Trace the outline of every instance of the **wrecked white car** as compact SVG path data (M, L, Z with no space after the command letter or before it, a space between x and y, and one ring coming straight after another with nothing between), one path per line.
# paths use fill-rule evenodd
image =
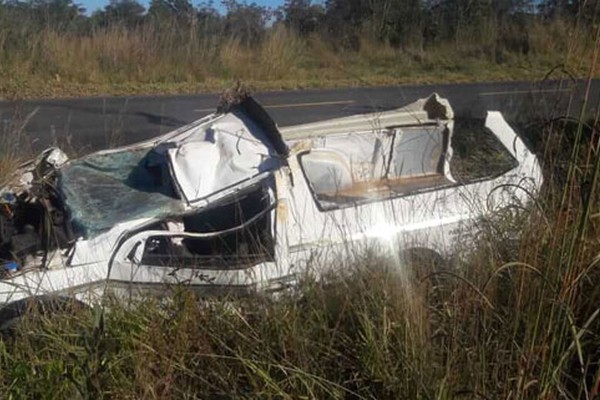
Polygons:
M151 141L113 150L103 151L69 161L59 149L49 149L36 160L21 167L10 184L0 190L0 304L9 304L21 299L48 294L77 297L102 295L107 289L127 292L164 289L165 285L184 283L201 291L273 289L294 282L298 276L332 261L350 257L365 246L378 246L396 251L413 248L427 248L444 255L452 252L462 228L491 208L515 201L523 201L542 184L539 162L498 112L488 112L486 126L512 160L509 167L493 176L462 182L454 178L450 167L453 154L453 112L447 101L434 95L398 110L355 116L280 129L250 96L211 115Z

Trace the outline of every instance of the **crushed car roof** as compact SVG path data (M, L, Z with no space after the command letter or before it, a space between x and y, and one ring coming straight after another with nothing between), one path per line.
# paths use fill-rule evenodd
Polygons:
M275 124L258 103L249 97L212 117L179 129L175 133L155 143L96 153L71 162L59 171L59 187L69 208L75 228L86 237L93 236L123 221L147 218L158 218L183 212L186 204L194 203L275 169L285 160L288 150Z

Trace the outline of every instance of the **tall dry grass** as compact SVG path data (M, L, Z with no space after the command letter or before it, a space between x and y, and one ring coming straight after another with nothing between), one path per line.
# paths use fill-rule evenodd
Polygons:
M321 35L301 37L281 26L270 28L258 44L246 45L240 38L196 33L174 23L146 24L132 30L116 25L86 33L76 32L60 32L49 29L16 31L12 28L0 28L0 93L5 97L57 94L93 94L99 92L123 91L138 92L164 90L192 91L202 86L218 89L232 80L243 80L255 83L256 87L313 86L360 83L374 84L444 80L483 80L542 77L548 69L560 64L577 77L589 66L589 54L593 45L588 28L578 30L565 21L557 20L550 23L532 22L525 31L514 29L508 32L492 24L475 28L464 27L456 41L440 40L425 44L422 39L398 48L374 39L369 34L362 35L356 48L346 47ZM565 59L567 53L573 55Z
M600 387L600 338L598 274L596 269L600 244L577 244L581 257L571 265L565 262L571 237L578 234L577 228L564 228L555 213L544 206L506 215L498 215L479 224L477 251L457 265L447 265L431 259L406 259L402 266L375 256L366 256L351 276L303 282L297 291L274 298L254 297L201 301L183 288L176 288L170 297L162 300L147 298L129 307L115 302L104 315L99 308L66 314L30 314L17 336L0 342L0 388L15 398L93 398L104 397L133 398L273 398L440 399L473 398L549 399L594 399ZM514 232L525 234L518 244L512 240ZM550 254L561 254L559 263Z
M5 119L0 122L0 188L7 184L20 164L28 160L33 154L33 150L31 142L28 137L26 131L27 125L33 116L37 113L37 109L34 109L28 113L25 113L22 107L16 106L11 119Z
M278 80L293 77L301 63L301 59L306 56L304 42L283 27L275 29L266 37L258 48L249 48L243 45L241 40L237 38L230 38L225 42L220 50L220 61L223 67L222 76L232 79L240 79L253 81L268 80Z

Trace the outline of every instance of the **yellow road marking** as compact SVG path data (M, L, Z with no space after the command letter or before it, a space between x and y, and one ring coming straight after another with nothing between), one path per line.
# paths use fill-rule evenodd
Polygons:
M530 89L532 90L513 91L509 91L489 92L479 93L479 96L487 96L502 95L519 94L550 93L565 92L569 92L573 89L552 89L540 90L536 90Z
M352 104L355 102L352 100L343 100L339 101L318 102L302 103L281 104L277 105L264 105L263 107L268 109L289 108L312 107L324 106L335 105L345 105ZM205 109L199 109L193 110L196 112L208 112L215 111L215 108L207 108Z

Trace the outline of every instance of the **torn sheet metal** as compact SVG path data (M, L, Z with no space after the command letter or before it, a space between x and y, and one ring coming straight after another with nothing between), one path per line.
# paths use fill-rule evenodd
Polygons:
M8 195L18 195L30 189L35 180L43 180L46 176L64 165L68 160L68 156L61 150L55 147L51 147L42 152L38 157L19 166L12 176L7 179L7 183L4 187L0 187L0 198L4 198Z
M198 129L192 134L182 140L163 142L157 151L165 151L173 175L173 179L182 197L189 203L194 203L227 188L249 180L261 174L275 170L280 166L280 160L276 150L263 131L247 116L230 113L211 124L204 129Z
M454 113L447 99L442 98L437 94L433 94L427 98L420 99L413 103L395 110L366 114L362 114L295 126L281 128L281 133L288 142L300 139L307 139L332 135L364 131L376 132L385 129L402 126L413 126L435 124L441 121L453 121Z
M353 116L280 129L251 97L151 141L89 155L69 162L58 150L48 150L40 159L23 167L8 186L0 191L5 198L0 215L0 256L4 271L0 273L0 304L46 293L80 297L87 293L102 294L107 288L124 293L181 282L205 292L278 287L333 259L338 266L369 245L395 252L412 247L428 248L445 255L455 250L460 229L467 229L476 218L507 202L524 201L542 185L542 174L537 160L498 112L489 112L485 125L515 161L515 165L495 176L470 182L457 182L452 175L454 113L448 101L435 94L397 110ZM496 189L513 184L527 190L508 193ZM39 216L31 220L23 217L26 213ZM49 242L44 237L59 238Z

